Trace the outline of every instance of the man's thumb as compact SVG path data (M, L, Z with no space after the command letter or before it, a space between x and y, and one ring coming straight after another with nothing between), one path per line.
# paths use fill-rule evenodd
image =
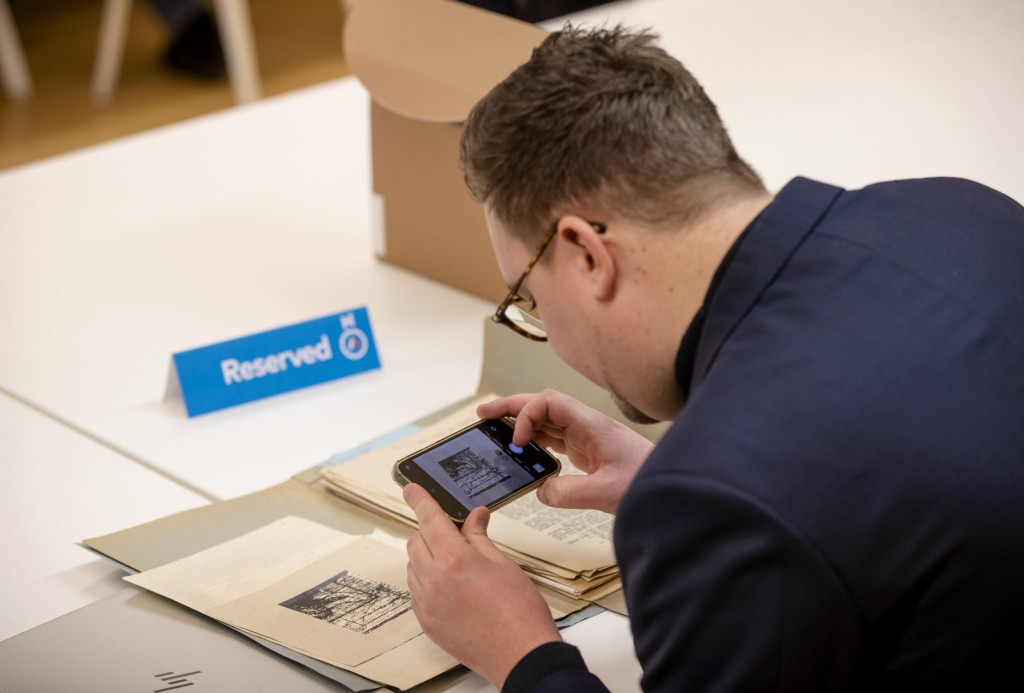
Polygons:
M572 504L574 493L573 494L575 484L579 482L579 478L574 476L563 476L559 477L551 478L540 487L537 492L538 499L543 503L550 506L560 508L571 508L578 507Z
M465 538L470 539L473 535L486 537L490 516L490 511L485 506L479 506L472 511L463 524L461 532Z

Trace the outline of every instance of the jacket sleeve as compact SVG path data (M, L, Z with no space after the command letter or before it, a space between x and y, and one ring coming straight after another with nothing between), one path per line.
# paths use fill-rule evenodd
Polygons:
M595 675L589 672L578 649L568 643L554 642L540 645L523 657L508 676L502 688L502 693L561 693L568 691L583 693L593 693L604 692L608 690Z
M846 588L828 562L780 517L754 499L718 482L672 471L639 477L619 507L615 536L638 658L644 672L642 682L645 691L698 691L704 693L735 691L784 691L788 693L839 691L855 686L861 658L858 614Z

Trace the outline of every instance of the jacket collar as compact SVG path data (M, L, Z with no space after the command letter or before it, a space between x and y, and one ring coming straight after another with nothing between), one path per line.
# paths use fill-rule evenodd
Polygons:
M794 253L824 216L844 189L803 178L795 178L785 186L745 231L718 285L705 306L706 314L695 358L691 388L698 387L716 359L724 343L780 273Z

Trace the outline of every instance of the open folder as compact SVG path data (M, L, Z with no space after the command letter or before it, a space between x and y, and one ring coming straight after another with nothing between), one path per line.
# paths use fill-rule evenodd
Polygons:
M378 596L382 584L400 591L387 560L366 557L385 555L399 540L411 533L411 515L394 500L401 497L396 484L393 490L378 479L389 476L394 454L405 446L420 446L420 437L431 437L451 426L459 427L481 397L556 388L619 420L653 440L661 435L665 426L637 426L624 420L607 394L561 363L545 343L530 342L488 319L484 322L484 359L478 393L400 429L382 445L367 445L355 455L337 457L306 469L285 482L259 492L198 508L84 542L86 546L141 574L177 563L188 569L197 556L227 561L247 539L255 546L264 541L259 532L299 531L324 537L299 573L326 576L335 582L322 581L330 591L354 589L355 578L370 579ZM593 602L622 614L625 610L609 543L576 541L585 550L559 549L558 543L517 542L515 522L502 516L529 514L529 496L496 513L490 529L492 536L537 582L555 617L579 610ZM409 614L398 614L372 632L392 637L390 648L370 648L360 655L330 663L380 684L405 689L428 680L457 664L409 625ZM287 650L292 646L271 634L272 627L257 618L259 603L284 604L292 596L285 578L278 575L244 599L208 605L213 617ZM296 645L297 660L315 655ZM169 583L175 591L183 586L179 577ZM306 596L315 605L323 597ZM388 593L389 605L400 597ZM359 571L346 570L349 565L361 566ZM497 527L506 525L513 528L507 532ZM404 568L404 553L398 559ZM329 543L332 551L321 551Z

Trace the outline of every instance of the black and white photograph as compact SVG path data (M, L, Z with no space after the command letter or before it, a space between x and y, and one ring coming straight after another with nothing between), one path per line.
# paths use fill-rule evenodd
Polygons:
M395 618L407 612L411 607L411 597L408 591L380 581L353 574L346 570L320 584L279 604L295 611L362 634L367 634Z

